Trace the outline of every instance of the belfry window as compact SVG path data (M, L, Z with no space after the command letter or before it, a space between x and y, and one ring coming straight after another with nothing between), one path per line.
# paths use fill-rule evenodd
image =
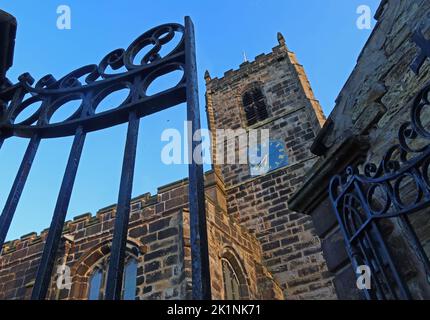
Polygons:
M244 93L242 100L243 105L247 121L247 125L249 126L268 118L267 106L266 105L265 98L260 88L254 88Z
M108 271L108 258L100 263L95 267L93 272L90 277L89 284L88 296L88 300L102 300L104 296L104 292L105 288L107 275ZM124 267L123 281L122 296L121 295L122 300L135 300L136 290L137 268L137 261L133 258L129 258Z
M241 298L240 291L240 285L239 280L235 271L229 262L225 259L223 259L222 262L223 278L224 282L225 298L227 300L238 300Z

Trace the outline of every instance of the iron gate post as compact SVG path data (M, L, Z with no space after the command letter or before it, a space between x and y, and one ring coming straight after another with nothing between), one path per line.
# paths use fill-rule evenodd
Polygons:
M123 277L125 253L128 230L129 217L130 211L130 204L132 191L133 179L140 119L138 119L135 112L131 112L129 116L129 121L126 140L120 185L115 221L114 232L106 286L105 300L120 300L121 296Z
M192 293L193 299L200 300L211 300L211 287L207 231L205 201L204 176L202 163L198 163L194 157L196 148L201 142L201 136L198 131L200 130L200 113L198 95L197 74L194 27L190 17L185 17L185 47L187 87L187 118L191 123L191 131L188 129L188 147L189 177L190 234L192 262Z

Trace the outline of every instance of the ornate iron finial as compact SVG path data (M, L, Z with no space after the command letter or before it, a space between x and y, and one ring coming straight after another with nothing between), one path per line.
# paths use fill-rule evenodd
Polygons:
M285 46L285 39L281 32L278 32L277 35L277 39L279 43L280 46Z
M418 28L414 33L412 39L420 49L420 53L413 62L410 67L418 76L420 70L426 59L430 57L430 40L427 40L424 36L421 30L421 29Z
M206 82L209 82L211 79L211 77L208 70L206 70L204 76L204 80L205 78Z

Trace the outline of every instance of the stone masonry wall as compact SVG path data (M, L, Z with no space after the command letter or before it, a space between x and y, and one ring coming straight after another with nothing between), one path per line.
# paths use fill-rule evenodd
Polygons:
M188 187L186 179L159 188L157 195L146 194L140 197L133 199L132 203L127 244L127 255L131 255L138 260L136 299L182 299L191 298L191 274L188 217ZM63 232L62 242L54 269L51 286L47 299L87 299L89 278L95 265L109 255L112 238L115 213L115 205L100 210L95 216L87 214L76 217L71 221L66 222ZM213 290L213 298L223 299L223 281L220 263L220 259L225 256L230 246L234 251L234 258L243 263L246 279L246 291L249 298L282 298L279 287L261 264L261 250L256 239L232 221L228 216L224 214L222 223L231 228L220 230L220 222L215 216L215 207L225 208L225 201L222 191L222 185L215 190L215 181L213 172L206 175L206 188L209 222L208 222ZM29 299L47 232L45 229L40 235L32 233L5 244L0 259L0 299ZM59 276L55 271L64 264L69 267L72 284L70 289L57 289L56 283ZM221 250L227 250L220 255Z
M213 180L207 181L207 198L206 209L208 228L208 237L211 271L212 295L213 299L225 299L223 284L222 263L222 259L226 259L234 266L236 270L241 271L238 275L241 286L241 296L245 299L283 300L283 294L280 286L262 263L262 253L261 246L257 239L247 231L245 227L239 224L234 217L228 215L226 211L226 203L220 199L226 198L224 188L218 176L212 175ZM189 236L189 216L186 212L184 216L185 257L186 275L191 274L191 260Z
M127 253L135 256L138 262L137 285L136 297L147 299L159 299L180 298L185 295L185 277L183 265L182 228L182 212L180 206L167 201L158 202L156 196L152 197L148 194L133 200L129 226L129 233L127 243ZM48 299L86 299L88 294L88 282L94 265L109 255L113 232L113 226L115 214L115 205L99 211L95 217L90 214L81 215L66 223L63 233L62 247L58 254L58 261L54 268L53 279L51 289L48 295ZM25 236L18 240L5 244L0 261L0 299L28 299L30 296L41 254L47 234L46 230L39 236L34 233ZM70 290L66 289L58 290L56 286L57 275L56 270L58 266L62 265L63 261L71 268L72 286ZM155 208L161 203L167 207L161 212ZM170 191L158 196L166 198L173 196Z

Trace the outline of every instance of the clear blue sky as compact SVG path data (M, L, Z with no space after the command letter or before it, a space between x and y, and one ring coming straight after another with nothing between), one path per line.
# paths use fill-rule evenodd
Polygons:
M114 49L127 47L130 42L147 29L166 22L182 22L185 15L191 15L196 29L197 52L202 120L202 125L206 128L206 118L204 114L204 72L207 68L213 77L221 77L226 70L235 69L243 62L243 50L250 61L259 53L268 53L277 43L276 34L279 30L284 34L288 48L295 52L299 60L304 66L316 96L320 101L325 113L329 114L334 104L334 100L351 72L360 51L370 34L370 30L360 30L356 27L357 7L364 4L371 8L373 17L380 0L219 0L215 1L193 0L182 1L108 0L98 1L67 0L55 1L1 0L0 7L16 16L19 24L16 42L14 65L7 76L14 82L21 73L30 72L36 80L48 73L53 74L57 79L78 67L92 63L98 63L106 54ZM119 183L126 128L122 125L88 135L69 209L68 218L87 212L95 213L98 209L116 202ZM38 232L49 226L71 143L71 137L44 141L41 145L24 191L7 239L14 239L23 234L34 231ZM166 166L161 163L160 152L164 144L160 140L163 128L182 128L185 117L185 107L181 105L142 120L140 133L133 196L149 191L155 194L157 187L187 176L187 167L183 165ZM7 140L0 151L0 211L3 207L28 141L19 137ZM57 30L57 7L64 4L70 6L72 13L72 30Z

